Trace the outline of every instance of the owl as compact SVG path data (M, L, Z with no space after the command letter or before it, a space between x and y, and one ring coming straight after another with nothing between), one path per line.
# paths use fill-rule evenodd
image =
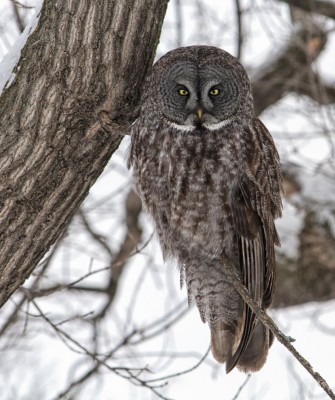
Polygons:
M273 341L273 335L257 318L230 284L225 271L227 263L233 266L255 302L265 310L270 306L274 291L275 271L274 247L279 244L279 238L273 221L282 214L282 179L278 154L269 131L254 114L252 91L246 71L235 57L217 47L203 46L192 46L173 50L161 58L154 66L145 86L139 119L132 125L129 164L133 169L135 185L146 210L154 220L164 259L176 259L181 271L181 277L186 283L189 303L195 302L203 322L208 322L211 334L211 348L214 358L221 363L226 363L227 373L235 367L245 372L258 371L265 363L269 348Z

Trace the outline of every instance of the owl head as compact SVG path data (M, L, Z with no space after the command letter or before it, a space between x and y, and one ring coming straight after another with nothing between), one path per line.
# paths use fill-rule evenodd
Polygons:
M246 72L238 60L228 53L216 47L204 46L192 46L175 49L163 56L154 66L147 88L145 98L150 100L152 106L169 125L183 131L207 130L211 131L220 129L236 119L252 118L254 114L252 93L249 80Z

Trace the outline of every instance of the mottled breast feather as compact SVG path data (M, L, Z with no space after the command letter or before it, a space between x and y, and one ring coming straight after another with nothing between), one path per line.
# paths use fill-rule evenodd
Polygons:
M234 57L220 49L204 46L193 46L172 51L158 61L146 83L140 116L133 126L129 164L133 169L135 185L146 209L154 220L164 257L176 259L186 282L189 302L196 302L202 320L210 325L212 344L212 353L219 362L226 362L227 373L236 366L243 371L256 371L262 367L273 339L272 334L263 326L229 283L225 270L227 263L233 265L252 298L264 309L270 306L274 291L275 273L275 257L274 248L280 241L273 221L281 215L282 180L278 154L271 136L261 121L254 116L250 83L242 66ZM214 83L218 89L212 93L222 93L222 99L215 99L206 94ZM179 98L175 92L181 84L188 94L188 99Z

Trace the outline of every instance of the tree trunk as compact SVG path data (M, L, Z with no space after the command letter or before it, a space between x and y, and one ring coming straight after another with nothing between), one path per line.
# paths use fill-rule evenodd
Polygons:
M136 116L143 82L153 61L168 0L107 0L103 1L77 0L59 1L45 0L37 28L29 37L16 70L16 79L4 92L0 99L0 221L0 307L26 279L66 226L122 139L120 133L125 132Z

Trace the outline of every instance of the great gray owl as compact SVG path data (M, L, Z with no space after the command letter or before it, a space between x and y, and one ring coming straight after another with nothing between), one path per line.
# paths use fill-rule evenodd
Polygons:
M195 301L203 321L210 325L212 353L219 362L226 362L227 373L236 366L243 371L257 371L263 366L273 339L272 333L261 324L229 283L225 273L225 262L232 264L254 300L264 309L268 308L273 297L275 270L274 245L279 245L279 240L273 220L281 215L282 180L278 154L270 134L264 125L254 116L253 100L249 79L243 67L235 57L218 48L206 46L192 46L173 50L162 57L154 66L145 86L140 115L132 127L129 165L133 167L135 184L146 209L154 219L164 257L176 259L181 269L182 278L186 280L189 302Z

